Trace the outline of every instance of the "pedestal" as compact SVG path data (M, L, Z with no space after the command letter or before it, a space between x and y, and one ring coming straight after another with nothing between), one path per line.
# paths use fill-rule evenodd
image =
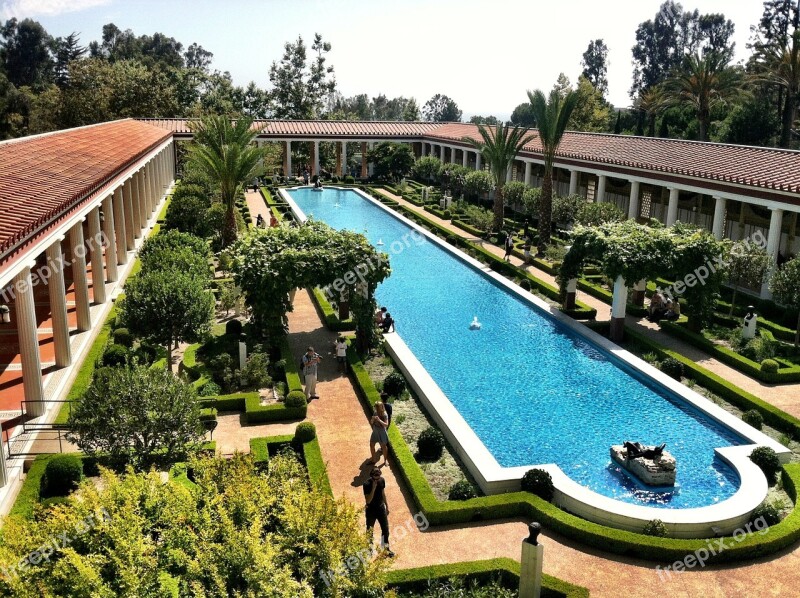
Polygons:
M522 541L521 556L519 598L539 598L541 594L543 559L543 545L536 543L535 535L538 535L540 528L539 524L533 523L529 527L536 527L536 531L531 533L531 537Z

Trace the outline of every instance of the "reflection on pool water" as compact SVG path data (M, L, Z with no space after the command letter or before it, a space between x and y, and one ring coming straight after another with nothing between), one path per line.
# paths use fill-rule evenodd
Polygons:
M715 504L733 495L739 487L739 477L714 454L713 448L748 443L584 338L580 337L522 298L507 291L485 275L435 243L413 236L407 224L350 190L326 189L322 193L296 188L290 196L305 213L336 228L363 232L373 244L384 242L380 249L390 254L392 274L377 290L378 303L387 306L397 324L395 329L502 467L555 463L576 482L600 494L626 502L662 508L688 508ZM629 440L655 445L665 443L678 462L677 489L661 492L645 489L610 463L609 446ZM481 328L470 327L476 315Z

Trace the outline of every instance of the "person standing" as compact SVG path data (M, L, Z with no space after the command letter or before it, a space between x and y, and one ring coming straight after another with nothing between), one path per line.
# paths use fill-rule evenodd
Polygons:
M318 365L323 358L315 352L313 347L309 346L301 361L302 371L304 378L306 400L319 399L316 393L316 389L318 369Z
M510 232L506 237L505 244L505 251L504 260L509 261L514 247L514 241L513 236Z
M381 547L385 549L388 557L395 557L389 546L389 525L388 521L389 509L386 499L386 494L385 489L386 485L379 468L374 466L370 474L370 479L364 484L363 489L366 503L365 507L367 531L372 535L375 522L379 523L381 531Z
M343 336L339 336L335 344L336 358L342 373L347 373L347 344Z
M377 455L375 448L376 443L380 445L381 453L384 459L384 465L387 465L388 455L388 446L389 442L387 430L389 426L389 417L387 411L383 402L379 401L375 403L375 412L370 421L372 432L370 438L370 444L371 460L374 464L380 459Z

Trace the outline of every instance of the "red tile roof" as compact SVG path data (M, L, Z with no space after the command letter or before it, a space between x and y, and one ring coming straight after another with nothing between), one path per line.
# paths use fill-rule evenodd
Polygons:
M800 152L780 149L668 139L574 132L566 132L556 154L560 158L604 164L718 181L800 194ZM465 137L479 139L476 124L448 123L427 134L426 138L460 141ZM525 153L541 156L541 145L537 135L524 149Z
M323 138L330 137L337 138L356 137L363 140L372 137L411 137L418 138L440 127L442 123L426 122L392 121L346 121L324 120L256 120L252 126L259 131L260 138L279 137L318 137ZM168 130L179 135L190 135L189 120L185 119L142 119L143 121Z
M12 251L31 241L41 232L89 198L107 182L171 136L170 132L139 121L129 119L13 140L0 143L0 264L6 261Z

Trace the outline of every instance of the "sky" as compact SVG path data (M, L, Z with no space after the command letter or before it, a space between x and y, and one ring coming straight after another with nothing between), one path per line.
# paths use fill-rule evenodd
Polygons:
M638 24L655 16L662 0L400 0L290 0L0 0L0 18L34 18L54 37L79 32L82 45L101 38L103 24L111 23L140 35L160 32L177 39L186 47L195 41L214 54L212 69L230 72L237 86L253 81L263 88L269 88L269 65L282 56L284 43L302 36L309 46L316 32L333 45L327 60L334 68L339 91L345 96L360 94L415 97L420 107L437 92L453 98L464 113L464 120L476 114L507 119L514 107L527 100L526 90L550 90L562 71L575 83L581 71L581 58L590 41L601 37L609 48L609 101L616 106L629 106L632 75L631 50ZM685 0L683 8L708 13L722 13L735 24L736 61L746 60L750 28L762 16L762 0Z

